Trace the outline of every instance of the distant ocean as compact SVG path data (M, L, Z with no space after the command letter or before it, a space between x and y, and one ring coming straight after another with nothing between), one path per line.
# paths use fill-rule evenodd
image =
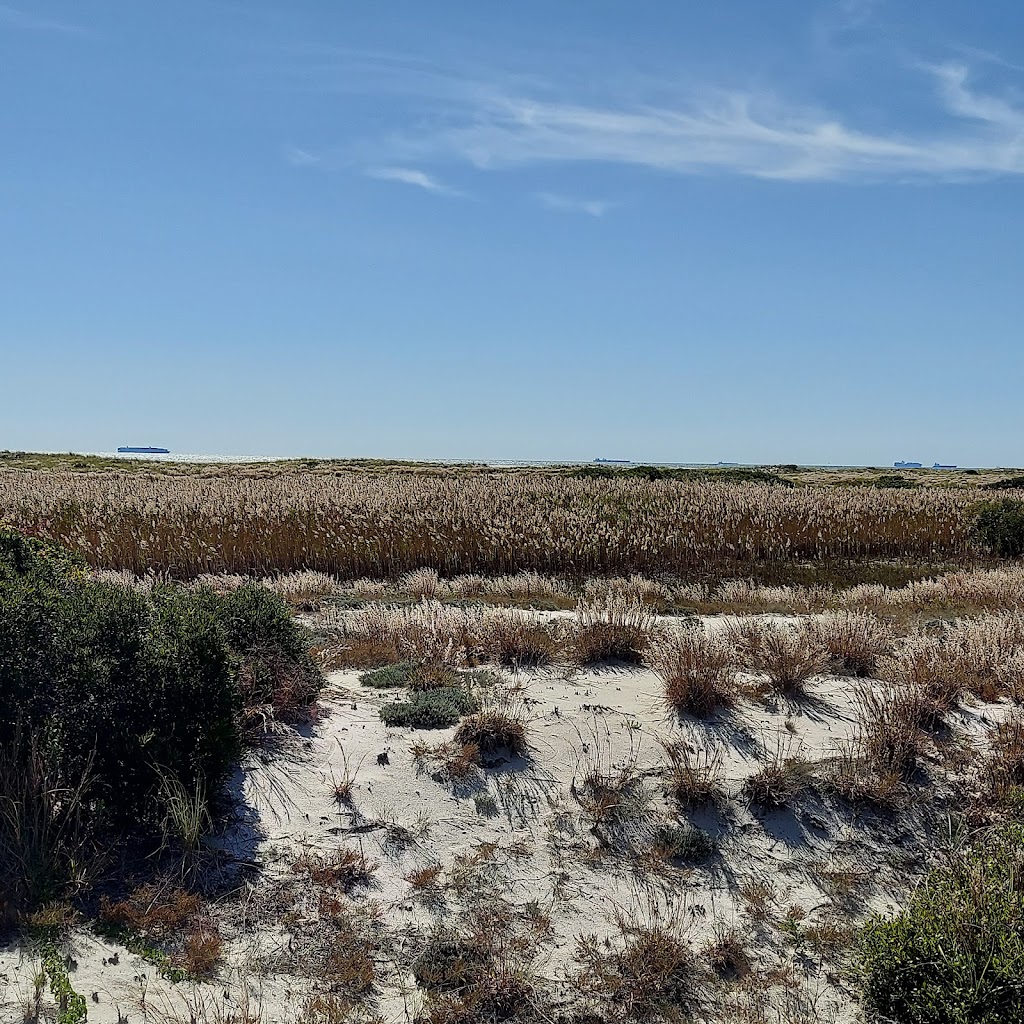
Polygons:
M609 465L609 462L597 463L592 460L511 460L489 459L434 459L386 458L351 456L318 456L296 455L287 456L231 455L204 453L187 453L149 454L106 452L89 452L80 454L131 460L206 463L250 463L311 460L324 461L358 459L368 459L374 461L395 461L438 465L480 465L496 467L548 467L596 465ZM624 468L631 466L655 466L665 468L713 469L756 468L777 463L742 463L730 462L708 463L671 463L654 460L635 460L610 464ZM798 467L802 469L867 469L867 465L808 464ZM875 468L887 468L883 464Z

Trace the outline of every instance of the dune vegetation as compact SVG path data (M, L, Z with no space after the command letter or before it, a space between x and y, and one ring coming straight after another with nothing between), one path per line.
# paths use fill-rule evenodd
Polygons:
M1024 819L1024 567L1017 559L1024 520L1013 488L890 486L780 484L769 479L681 479L641 473L420 473L369 465L357 472L166 474L56 467L0 471L0 689L0 931L0 1019L193 1024L407 1021L413 1024L668 1022L1011 1022L1024 1015L1020 834Z

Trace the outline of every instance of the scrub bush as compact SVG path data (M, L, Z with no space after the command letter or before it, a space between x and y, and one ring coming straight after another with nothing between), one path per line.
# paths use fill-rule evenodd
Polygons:
M50 841L56 835L65 847L86 848L88 835L103 829L118 834L158 831L164 816L161 795L169 781L185 791L215 795L239 754L244 741L244 709L253 704L267 705L285 715L314 700L322 680L306 652L304 631L291 619L282 597L264 588L245 586L225 596L204 588L159 585L145 590L93 578L63 551L0 528L0 747L8 753L6 770L0 774L0 804L10 835L0 835L7 863L61 864L65 854ZM19 903L32 903L33 895L55 888L46 877L20 885ZM23 778L44 780L33 788L18 784ZM34 823L35 839L24 833L24 822ZM74 822L65 821L70 806L76 808Z
M1000 500L982 503L976 507L971 533L974 539L991 554L1002 557L1017 558L1024 555L1024 501L1011 498L1005 498Z
M1024 890L1020 884L1024 864L1024 828L1014 826L989 835L955 856L949 865L933 871L913 895L907 907L893 918L875 917L863 929L854 959L869 1019L900 1021L909 1024L1011 1024L1024 1016Z
M477 711L478 703L468 689L462 686L454 686L412 691L408 700L385 704L379 711L380 718L387 726L429 729L446 728L455 724L462 716Z

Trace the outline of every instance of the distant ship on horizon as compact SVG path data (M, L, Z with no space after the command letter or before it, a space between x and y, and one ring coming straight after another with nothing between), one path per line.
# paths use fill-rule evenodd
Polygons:
M922 463L918 462L897 461L893 463L895 469L913 469L922 468Z
M594 458L594 463L620 464L632 464L631 460L599 458Z
M122 446L117 449L117 453L148 454L170 454L170 450L162 447L140 446Z

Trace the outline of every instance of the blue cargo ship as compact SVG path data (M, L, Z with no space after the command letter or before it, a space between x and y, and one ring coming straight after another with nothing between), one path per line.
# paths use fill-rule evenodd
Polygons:
M134 446L122 446L117 449L118 453L147 454L170 454L170 449L160 447Z

